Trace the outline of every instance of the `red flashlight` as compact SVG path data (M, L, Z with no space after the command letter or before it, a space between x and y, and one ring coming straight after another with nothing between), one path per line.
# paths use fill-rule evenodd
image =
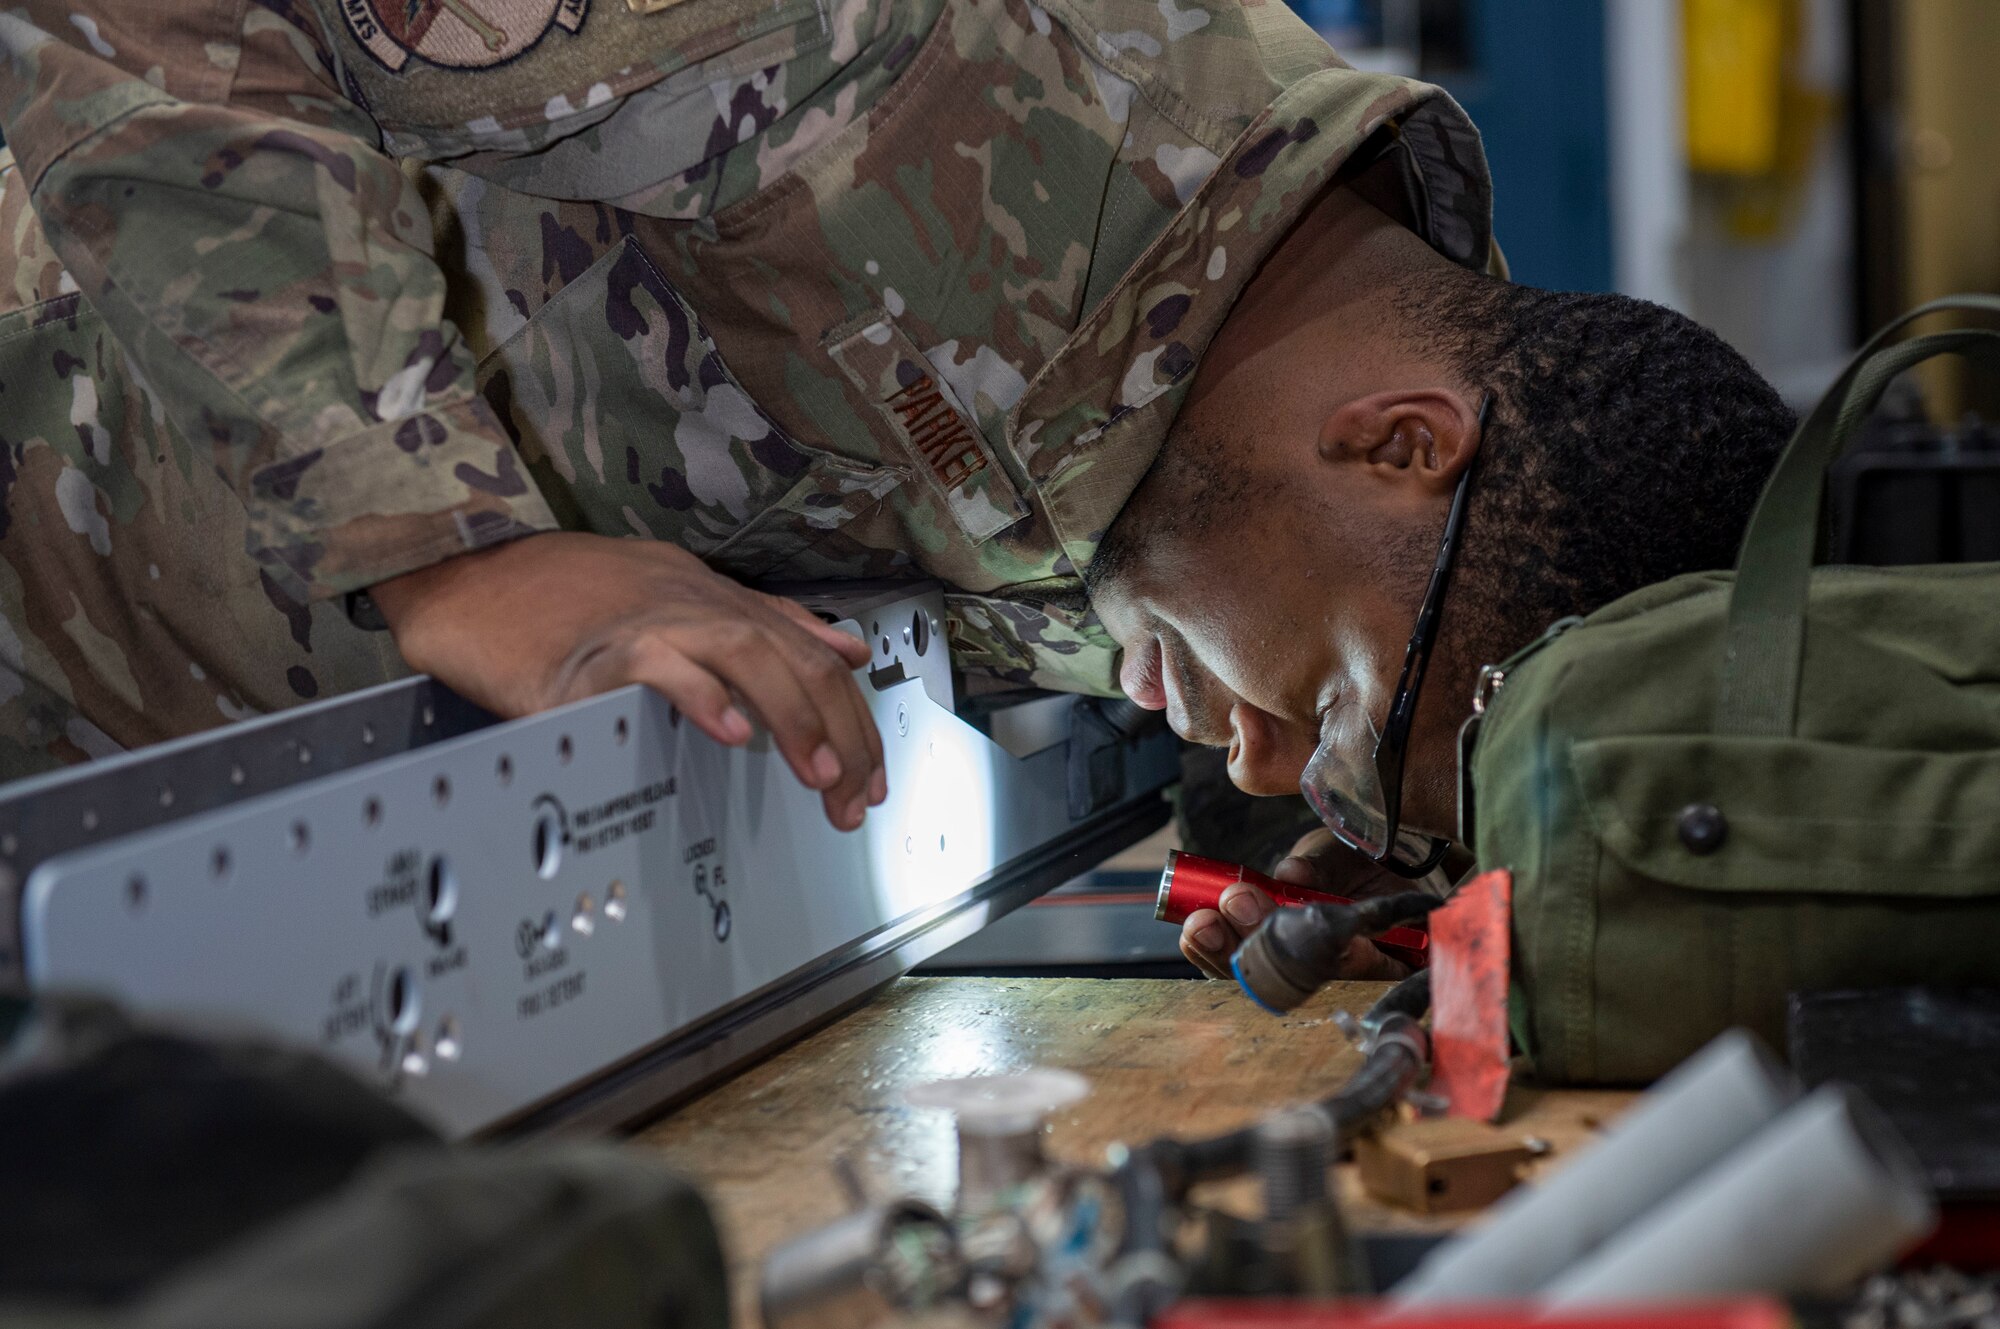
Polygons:
M1171 850L1163 871L1156 904L1156 919L1178 925L1199 909L1217 909L1223 892L1239 881L1249 883L1284 906L1293 907L1311 904L1352 904L1352 899L1286 884L1243 866ZM1428 933L1402 926L1390 928L1374 940L1379 949L1415 969L1428 967Z

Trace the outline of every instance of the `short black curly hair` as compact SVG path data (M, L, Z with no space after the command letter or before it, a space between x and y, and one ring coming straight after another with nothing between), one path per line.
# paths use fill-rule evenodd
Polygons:
M1478 613L1492 635L1513 639L1567 615L1588 613L1634 590L1682 573L1732 567L1754 505L1794 426L1794 417L1775 390L1741 355L1714 333L1673 310L1622 295L1544 291L1456 268L1427 268L1399 285L1396 302L1407 334L1495 396L1471 496L1457 580L1478 590Z

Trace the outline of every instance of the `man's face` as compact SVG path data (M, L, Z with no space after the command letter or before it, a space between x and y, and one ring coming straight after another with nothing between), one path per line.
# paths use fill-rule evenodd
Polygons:
M1231 779L1248 793L1295 794L1304 767L1325 734L1351 770L1371 769L1375 735L1387 712L1451 497L1452 456L1439 457L1434 403L1390 419L1377 413L1349 440L1243 439L1202 453L1254 469L1250 484L1204 484L1199 470L1171 467L1143 489L1120 522L1119 540L1130 542L1131 556L1092 592L1096 610L1125 651L1120 681L1140 705L1164 710L1172 727L1189 741L1228 748ZM1404 821L1411 827L1448 834L1454 817L1454 734L1467 688L1435 664L1419 706L1404 783ZM1219 491L1223 510L1205 521L1188 509ZM1456 398L1443 407L1464 414Z

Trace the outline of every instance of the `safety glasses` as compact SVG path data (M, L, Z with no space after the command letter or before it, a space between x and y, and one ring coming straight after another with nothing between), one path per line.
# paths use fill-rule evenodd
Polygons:
M1465 521L1470 488L1481 453L1476 451L1457 483L1429 581L1408 646L1385 723L1377 730L1372 717L1353 708L1334 707L1322 725L1321 743L1302 774L1301 789L1322 820L1342 842L1394 874L1410 879L1425 878L1438 868L1451 848L1451 840L1402 830L1400 816L1407 747L1425 673L1436 640L1441 612ZM1359 770L1342 754L1359 750L1366 736L1347 733L1347 724L1362 723L1374 739L1371 765ZM1482 402L1477 419L1481 452L1493 403L1490 392Z

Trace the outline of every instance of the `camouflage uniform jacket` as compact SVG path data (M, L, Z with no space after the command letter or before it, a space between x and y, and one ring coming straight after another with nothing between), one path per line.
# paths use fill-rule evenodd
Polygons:
M0 547L0 659L18 674L3 727L70 758L100 742L135 743L389 675L394 646L345 622L340 594L524 532L561 527L673 541L742 580L935 576L952 588L950 638L961 667L1020 683L1113 692L1116 649L1088 610L1078 573L1157 452L1207 344L1262 257L1342 166L1394 156L1419 230L1447 257L1487 262L1489 189L1476 131L1438 88L1348 68L1276 0L188 0L29 0L0 16L0 123L17 158L0 205L13 253L0 278L0 483L11 487Z

